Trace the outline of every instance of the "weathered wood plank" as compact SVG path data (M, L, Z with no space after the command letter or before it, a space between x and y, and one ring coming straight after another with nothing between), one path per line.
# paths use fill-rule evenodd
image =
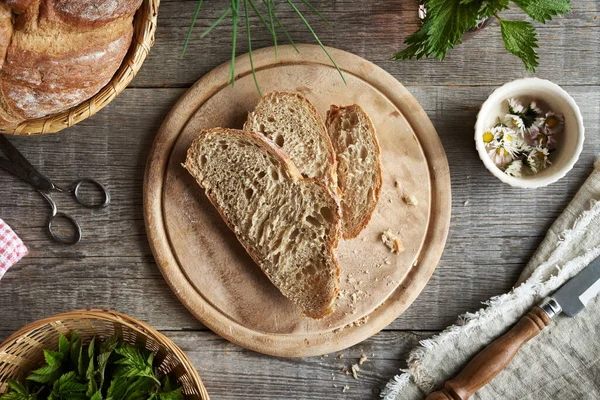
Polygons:
M311 2L333 23L333 30L312 14L298 1L298 7L304 11L325 45L350 51L377 64L408 85L418 85L429 82L452 85L497 84L527 75L521 61L504 50L498 22L450 52L444 61L428 60L395 62L390 59L393 54L403 48L403 38L418 29L416 0L355 1L349 0L316 0ZM139 87L159 87L170 86L187 87L216 66L230 59L231 39L231 26L229 17L202 41L199 34L214 21L226 7L225 2L205 2L185 57L180 58L183 43L197 3L195 0L183 1L161 1L156 42L145 64L131 85ZM565 17L559 17L545 25L536 23L540 45L540 66L536 75L564 84L600 84L600 77L595 71L600 67L600 21L597 17L600 10L600 3L588 0L572 2L573 12ZM297 43L316 43L311 35L283 0L277 8L281 20ZM254 50L272 45L272 38L254 15L251 24ZM237 54L244 54L247 50L244 30L240 29ZM501 14L506 18L523 19L523 13L511 10ZM281 43L287 41L281 31L278 36Z
M397 374L399 369L407 367L405 360L409 351L417 345L418 341L430 335L430 332L383 332L349 349L323 357L319 357L288 359L265 356L236 346L210 332L169 332L163 332L183 349L197 369L212 399L278 399L316 400L345 399L378 399L381 390L390 378ZM341 371L342 368L350 369L352 364L357 364L362 353L369 359L363 363L357 380ZM0 341L11 333L0 329ZM349 385L349 390L343 393L344 385ZM344 354L343 358L338 358L338 354Z
M86 176L96 177L109 186L113 194L113 203L107 209L92 211L75 207L67 197L59 196L60 204L79 219L86 235L83 243L73 247L56 245L49 240L44 229L49 210L41 197L27 185L0 171L0 217L13 226L29 246L31 254L6 275L0 283L0 302L3 306L0 327L15 330L32 320L60 311L91 306L114 308L145 320L162 329L203 329L201 325L178 302L158 272L146 240L141 204L144 166L153 137L166 113L182 93L183 89L128 89L105 110L79 125L60 134L34 138L10 138L33 163L59 183ZM509 188L486 171L473 148L472 134L477 108L494 87L427 87L408 87L429 114L441 137L449 158L453 188L453 214L448 244L438 268L423 293L404 315L390 325L390 329L438 330L453 322L458 314L479 308L479 302L509 289L551 223L556 218L588 174L600 146L600 98L598 87L566 86L582 109L588 133L584 154L574 170L559 182L546 188L530 191Z

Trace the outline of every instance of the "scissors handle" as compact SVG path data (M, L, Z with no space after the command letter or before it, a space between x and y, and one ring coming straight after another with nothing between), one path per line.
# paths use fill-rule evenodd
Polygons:
M70 188L66 189L61 188L56 185L56 189L60 191L73 193L74 196L77 202L85 207L90 208L103 208L109 205L111 200L110 193L106 187L99 182L93 179L89 178L84 178L74 183ZM94 186L98 189L103 193L103 200L100 202L89 202L84 199L81 192L86 185L90 185Z
M80 226L74 218L67 214L62 212L58 212L56 204L48 192L40 191L39 192L50 205L52 209L51 216L48 221L47 228L50 235L56 242L67 244L75 244L79 243L82 237L82 231ZM74 235L70 237L63 236L59 234L54 230L53 225L59 218L66 221L73 227Z
M68 214L61 212L57 212L50 218L47 226L49 233L54 240L60 243L69 244L75 244L79 243L82 237L82 231L80 226L76 220ZM69 224L73 226L74 235L70 237L63 236L54 231L53 224L57 219L62 219L69 222Z

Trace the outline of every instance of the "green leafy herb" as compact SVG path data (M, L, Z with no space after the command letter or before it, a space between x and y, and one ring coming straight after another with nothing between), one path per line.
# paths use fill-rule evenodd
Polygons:
M10 392L2 397L3 400L32 400L36 399L35 395L30 393L29 389L20 383L14 380L9 379L8 384Z
M509 0L428 0L426 4L427 14L420 29L405 39L406 48L393 56L394 60L419 58L434 56L442 61L445 57L446 53L460 43L465 32L475 27L481 18L495 17L499 20L503 39L507 50L521 59L528 71L534 72L538 65L537 44L537 38L534 26L530 22L522 21L511 21L500 18L498 13L509 8ZM534 20L543 23L555 16L569 12L571 8L569 0L514 0L512 1Z
M533 19L544 24L547 20L551 20L553 16L567 13L571 11L570 1L566 0L512 0L517 5L527 14Z
M291 36L285 28L275 12L275 4L274 0L262 0L262 4L267 9L262 13L255 0L230 0L230 4L226 10L204 31L200 37L202 39L209 33L226 17L232 13L232 46L231 63L229 75L229 81L233 86L235 82L235 59L237 52L238 23L242 17L245 24L245 30L252 73L256 88L261 96L262 95L256 74L252 52L252 44L250 28L250 12L254 13L271 35L273 40L275 51L275 57L278 58L278 39L276 27L280 29L297 52L298 50ZM284 0L299 18L310 32L336 68L345 84L346 82L344 75L335 61L323 44L308 21L298 7L290 0ZM183 57L186 51L202 5L202 0L199 0L184 42L181 57ZM322 13L315 8L308 0L301 0L305 7L311 11L331 27L331 24ZM239 14L243 8L243 17ZM263 13L269 17L264 18ZM243 1L243 7L239 5Z
M534 48L538 47L535 29L530 22L522 21L509 21L500 19L501 33L507 50L513 54L521 58L527 70L533 72L538 64L538 56Z
M114 335L98 343L94 337L86 347L74 331L69 338L59 334L58 351L44 350L45 364L31 373L23 383L12 380L8 380L8 392L0 396L0 400L39 400L43 399L56 400L137 400L147 399L162 400L184 400L182 388L170 380L168 376L160 373L154 367L155 353L123 342L118 336Z

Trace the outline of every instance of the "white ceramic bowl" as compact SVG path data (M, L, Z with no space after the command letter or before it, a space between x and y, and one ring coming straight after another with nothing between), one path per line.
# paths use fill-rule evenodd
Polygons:
M496 89L483 104L477 118L475 126L475 142L480 157L487 169L495 176L503 182L515 187L528 188L535 188L545 186L555 182L565 176L567 172L571 170L578 159L583 148L584 136L584 129L583 120L579 108L571 96L559 86L547 80L535 78L525 78L510 82ZM565 128L557 144L556 151L551 154L550 159L552 165L536 174L519 177L513 177L506 174L495 165L487 153L483 139L483 132L497 123L497 118L505 115L508 111L507 99L516 98L527 103L534 99L538 99L548 106L550 110L563 115L565 119Z

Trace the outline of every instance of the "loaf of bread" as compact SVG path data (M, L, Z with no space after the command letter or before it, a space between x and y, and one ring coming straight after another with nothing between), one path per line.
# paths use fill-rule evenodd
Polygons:
M324 317L333 311L333 303L338 293L340 282L340 272L334 253L340 233L340 203L320 181L303 177L285 153L262 135L238 130L215 128L201 132L189 148L184 166L204 189L207 196L253 259L281 292L301 309L304 315L314 318Z
M8 128L25 120L43 117L66 110L90 98L108 83L120 65L131 44L133 32L133 16L143 0L7 0L0 5L0 128Z
M282 149L290 158L304 177L315 178L321 180L336 194L337 187L334 151L326 130L322 117L310 101L300 94L274 91L264 96L249 116L244 126L244 130L261 133Z
M347 239L356 237L368 223L377 204L382 184L382 169L380 161L380 150L374 127L369 117L359 105L340 107L332 105L328 113L326 121L327 129L336 154L338 183L340 191L340 199L342 207L343 227L343 236Z

